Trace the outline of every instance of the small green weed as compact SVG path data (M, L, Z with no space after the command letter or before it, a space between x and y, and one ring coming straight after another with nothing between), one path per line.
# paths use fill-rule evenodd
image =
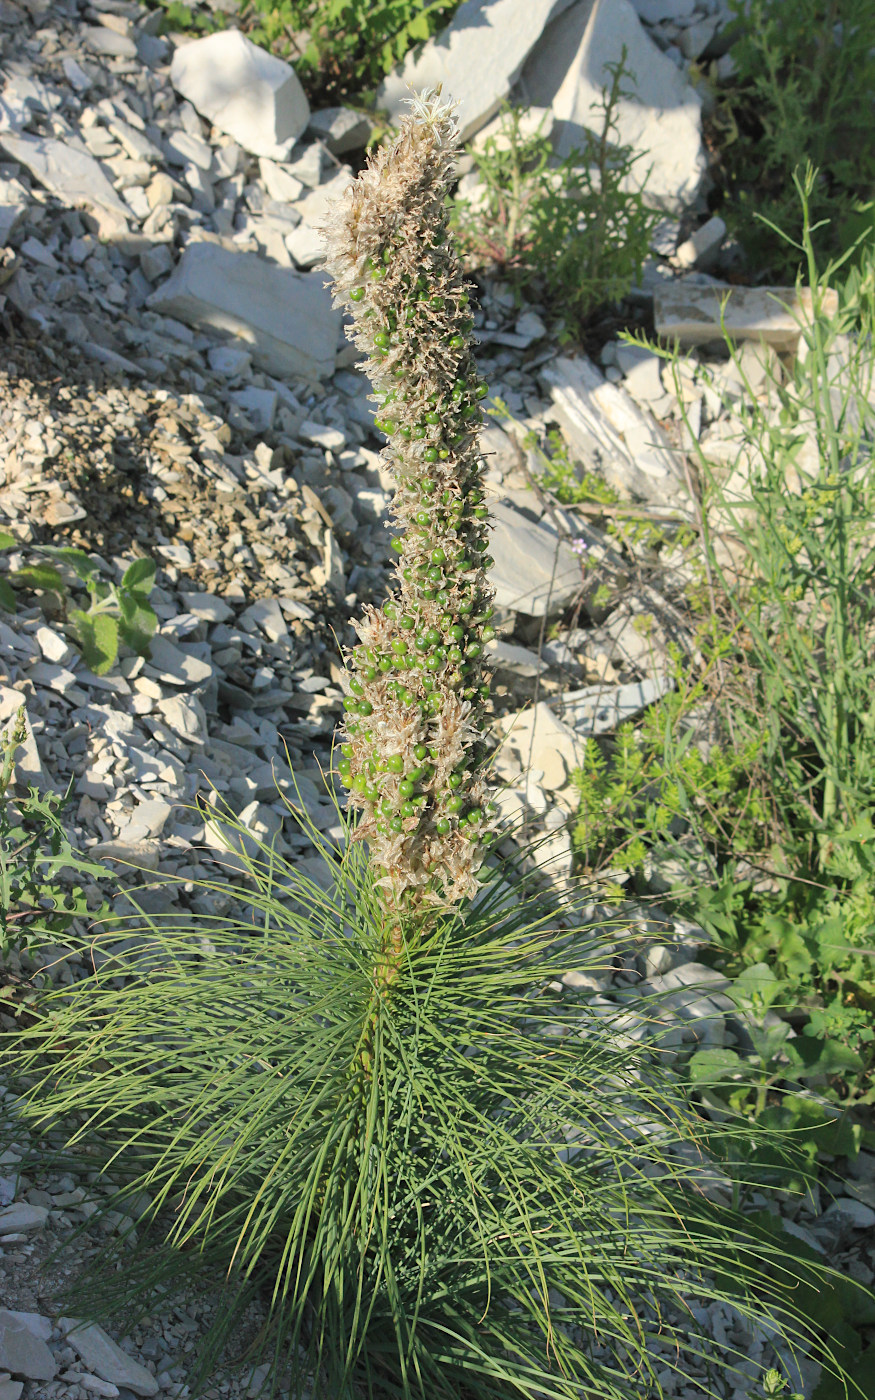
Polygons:
M624 49L619 63L606 65L612 80L601 99L601 127L557 166L549 139L540 130L524 135L520 109L507 110L498 135L487 139L482 150L470 149L484 186L483 196L476 202L456 197L456 228L471 267L496 267L518 292L536 300L544 296L578 327L598 308L619 301L639 277L649 246L649 237L660 215L646 206L642 193L626 189L627 178L639 158L616 141L618 103L626 94L622 81L629 76Z
M0 736L0 958L12 951L61 942L75 917L83 916L95 917L80 883L64 884L60 877L64 871L95 878L109 873L105 868L79 855L70 845L60 819L71 794L42 794L34 786L13 805L10 790L14 776L16 752L26 739L27 732L23 707ZM0 1000L11 998L14 989L0 985Z
M150 640L157 626L157 617L148 600L155 579L156 567L152 560L144 558L133 561L118 584L102 579L94 562L83 551L68 547L37 546L36 551L67 565L89 592L88 609L66 607L67 587L59 569L42 561L16 570L6 578L0 578L0 607L14 612L17 606L17 589L30 589L55 594L66 610L66 619L73 627L86 664L98 675L106 674L117 660L120 642L142 655L148 654ZM13 536L0 531L0 552L14 548L18 543Z
M279 54L294 58L296 70L312 100L324 103L370 93L413 45L425 41L452 18L460 0L252 0L243 15L252 39Z
M821 264L850 246L868 221L870 244L875 236L871 199L875 188L875 127L872 94L875 89L875 23L871 0L803 0L789 7L783 0L732 0L739 33L731 52L737 72L716 114L723 138L722 162L727 186L723 214L746 249L754 271L775 280L794 279L805 258L773 229L791 227L796 221L796 194L786 174L801 162L810 161L821 172L811 192L811 221L816 254Z

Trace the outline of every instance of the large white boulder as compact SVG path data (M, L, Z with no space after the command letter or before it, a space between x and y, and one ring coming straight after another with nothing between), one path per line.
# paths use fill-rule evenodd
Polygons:
M340 326L340 312L331 306L331 298L321 274L303 274L268 263L255 254L235 253L213 243L199 242L188 245L173 275L147 300L150 308L194 326L215 328L230 333L245 342L254 362L275 376L295 375L314 380L333 374Z
M580 560L571 547L544 523L531 520L504 500L492 507L490 548L495 561L490 577L497 606L533 617L558 614L564 610L584 588Z
M171 80L177 91L191 102L198 112L252 154L282 161L286 158L295 140L305 130L310 118L309 104L293 68L287 63L255 45L237 29L228 29L183 45L176 49L171 66Z
M417 91L442 85L443 95L459 102L458 116L464 141L476 132L497 112L520 73L526 59L548 22L568 7L572 0L464 0L449 26L427 42L420 51L413 50L385 80L378 92L378 104L396 123L406 110L404 104L413 89Z
M605 65L618 62L625 45L627 76L623 85L632 95L620 100L617 110L617 140L640 155L631 175L632 187L645 187L647 204L677 213L695 201L707 168L702 140L700 99L672 61L656 47L644 30L630 0L578 0L548 25L523 69L515 100L554 110L554 147L562 157L584 144L585 132L599 130L602 124L601 95L612 79Z

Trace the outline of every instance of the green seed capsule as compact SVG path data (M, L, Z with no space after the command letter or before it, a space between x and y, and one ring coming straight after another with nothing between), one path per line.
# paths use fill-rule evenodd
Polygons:
M459 334L451 336L448 343L450 349L462 349L466 343L463 335Z
M482 637L484 643L491 641L496 635L495 629L491 626L488 625L483 628Z
M401 537L393 537L390 541L390 548L399 555L403 553L404 546Z
M415 618L409 614L404 614L398 621L399 626L404 630L411 630L415 625Z
M354 750L352 744L348 743L341 744L341 753L345 759L350 759L353 755ZM420 748L425 746L416 746ZM424 758L425 754L422 755Z
M466 819L469 824L474 825L478 824L481 821L483 814L480 808L472 808L467 814Z
M401 797L406 799L412 797L415 791L415 785L410 778L402 780L399 784L399 793Z
M441 565L445 563L447 558L446 552L440 545L431 550L430 558L433 565Z
M478 399L483 399L488 395L489 391L488 386L484 383L479 383L476 388L475 392Z
M405 705L409 706L414 704L416 700L415 694L410 689L405 689L400 698Z
M478 643L474 642L468 644L467 651L467 655L469 659L475 659L482 653L482 646Z
M401 816L405 818L416 816L416 807L413 802L408 800L402 803L400 810Z
M447 811L454 814L461 812L464 806L464 799L460 796L451 796L446 802L445 806Z
M417 524L427 528L431 523L432 517L431 512L425 509L421 509L416 514L414 518Z
M399 816L395 816L389 823L389 827L394 833L399 834L404 831L404 826L402 818Z
M424 458L427 463L435 463L438 459L438 453L437 449L433 447L428 447L424 453Z
M433 410L425 414L425 421L432 425L436 425L440 423L441 419L440 414Z
M393 637L390 643L391 648L397 655L402 656L406 654L408 650L408 644L403 638Z
M454 789L458 789L462 784L464 780L465 774L464 769L461 773L457 771L450 774L447 780L449 786Z
M350 679L349 684L350 691L353 695L360 696L364 693L364 688L362 684L358 679L354 677Z
M446 818L439 818L435 823L435 830L440 835L446 835L451 829L451 822Z
M378 663L380 671L384 674L393 671L393 662L391 658L387 657L382 657Z
M462 660L462 652L459 647L453 646L447 650L447 657L448 661L457 666Z
M428 570L428 577L431 582L440 583L443 578L443 572L441 568L436 565Z
M413 752L415 757L421 762L428 756L428 750L426 745L422 743L418 743L414 748ZM348 746L351 752L352 746Z
M373 705L368 700L360 700L358 703L358 713L364 716L370 716L373 712Z
M425 667L431 672L434 673L440 670L443 664L442 660L437 654L433 653L424 660Z
M402 755L398 754L394 754L388 757L387 761L388 771L395 773L401 773L404 769L404 760Z
M366 289L362 286L357 286L352 288L349 294L350 300L354 303L358 303L362 301L366 294Z

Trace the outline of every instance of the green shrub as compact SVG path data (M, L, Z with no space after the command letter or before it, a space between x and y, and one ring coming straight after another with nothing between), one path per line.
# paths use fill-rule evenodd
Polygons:
M298 74L312 99L321 103L370 93L412 46L426 40L451 20L460 0L252 0L243 15L251 37L281 55L293 59Z
M811 191L812 236L819 263L839 254L863 231L860 220L868 223L872 243L875 178L875 16L870 0L805 0L789 5L783 0L731 0L737 19L738 37L730 50L737 71L722 105L722 161L726 186L722 211L746 248L754 273L776 280L794 280L805 259L768 225L784 229L796 225L796 195L787 173L807 160L821 172Z
M100 864L87 860L72 848L60 820L71 794L41 793L34 787L14 801L10 791L15 773L16 753L28 737L23 696L21 709L0 734L0 959L12 951L29 951L62 942L75 917L94 916L81 883L63 880L64 873L95 878L109 874ZM13 988L0 986L0 1000L19 995Z
M777 412L757 398L749 381L738 412L748 450L749 482L735 474L731 492L694 445L707 496L704 545L709 576L730 610L728 625L716 612L696 642L705 665L691 676L675 658L676 690L637 725L619 731L612 765L593 747L580 780L582 803L577 838L584 860L643 870L655 859L673 861L674 896L712 937L714 962L734 974L762 963L775 978L783 1010L804 1013L801 1027L825 1094L839 1103L875 1101L871 1078L875 1049L871 1020L875 999L875 730L871 698L875 690L875 604L870 586L875 554L871 531L875 497L871 466L873 365L868 337L848 338L847 333L865 322L869 294L856 275L848 284L837 316L827 315L825 296L836 265L819 274L812 239L810 196L816 180L811 172L796 184L805 224L798 252L805 260L814 299L814 318L802 327L803 351L785 383L771 385ZM694 748L696 713L706 698L718 732L706 755ZM800 1078L800 1066L787 1051L769 1070L783 1065L784 1076Z
M155 562L145 557L132 562L117 585L101 578L94 562L85 552L71 547L36 546L35 550L66 565L85 587L89 595L88 609L66 607L67 587L60 571L51 564L40 562L20 568L6 578L0 578L0 608L14 612L17 606L17 589L29 589L55 595L64 609L65 618L72 626L86 664L98 675L105 675L117 660L120 641L141 655L147 655L151 637L156 629L158 619L148 600L156 574ZM18 543L13 536L0 531L0 552L14 548Z
M499 133L487 138L482 148L469 148L485 189L476 200L456 197L456 227L470 266L493 268L532 300L547 299L578 328L598 308L619 301L639 277L649 249L649 237L661 215L647 207L641 192L627 188L628 178L639 157L616 141L616 111L628 73L624 49L620 62L606 65L612 80L601 99L601 130L588 134L585 144L557 165L549 139L538 131L524 135L520 108L506 111Z

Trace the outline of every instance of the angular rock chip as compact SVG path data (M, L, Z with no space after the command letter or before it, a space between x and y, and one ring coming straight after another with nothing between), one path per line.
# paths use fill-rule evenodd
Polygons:
M196 327L207 326L230 333L245 342L254 362L275 376L298 375L308 379L321 379L333 374L340 324L340 312L333 308L321 274L306 275L266 263L258 255L232 252L215 244L200 242L188 245L171 277L148 298L147 306Z

